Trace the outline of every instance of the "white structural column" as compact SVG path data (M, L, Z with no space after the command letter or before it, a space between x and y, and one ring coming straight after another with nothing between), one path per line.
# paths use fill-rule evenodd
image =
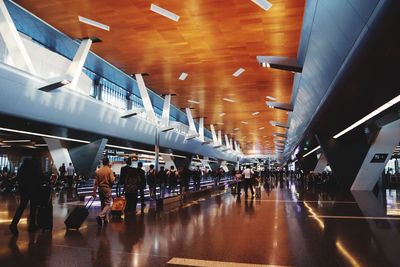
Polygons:
M92 41L91 39L86 39L81 42L81 43L68 69L66 73L66 80L70 81L71 82L69 86L70 88L75 90L85 62L91 47Z
M201 117L199 119L199 139L204 142L204 119L205 118Z
M225 139L225 146L228 148L230 148L230 144L229 139L227 135L227 134L224 135Z
M218 144L221 145L222 145L222 134L221 130L218 130Z
M165 95L162 114L161 126L164 127L168 127L169 125L170 109L171 95L167 94L169 95Z
M232 138L228 140L230 141L229 145L230 143L230 147L233 151L234 150L233 143L233 139Z
M213 124L211 124L210 127L212 133L213 145L214 148L217 148L221 146L219 143L218 138L216 133L215 128Z
M209 159L208 157L204 157L204 159L200 159L201 162L203 167L206 168L207 166L209 170L212 170L211 165L209 163Z
M314 170L314 172L318 173L322 173L328 164L328 162L326 158L324 153L321 153L318 159L317 165L316 166Z
M23 70L28 72L32 74L36 74L34 67L27 51L20 37L12 19L4 2L4 0L0 0L0 32L6 45L9 54L11 58L12 62L15 67Z
M46 143L48 146L49 151L55 165L57 169L58 170L60 166L64 163L66 167L70 163L72 163L72 161L69 153L67 148L63 147L61 141L57 139L49 138L43 138Z
M381 128L377 137L374 142L370 148L352 185L351 190L367 191L371 191L379 179L387 163L392 156L395 147L399 144L400 138L400 120L397 120L386 125Z
M187 136L187 139L192 139L199 136L199 134L197 132L195 124L193 118L190 108L186 108L186 113L189 124L189 132Z
M147 119L153 123L156 123L157 121L152 104L148 94L147 88L146 87L143 78L141 74L135 74L135 76L138 86L141 98L142 99L145 110L146 111Z
M161 155L165 163L165 165L164 165L166 170L170 169L171 166L174 166L175 170L176 168L175 164L172 157L172 156L165 154L163 154Z

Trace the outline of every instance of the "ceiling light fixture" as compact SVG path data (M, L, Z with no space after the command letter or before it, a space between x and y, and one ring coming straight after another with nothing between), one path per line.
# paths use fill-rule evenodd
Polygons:
M200 102L199 101L191 100L186 100L190 103L196 104L200 104Z
M307 157L308 156L322 147L318 146L317 147L313 149L309 152L304 155L303 154L303 158Z
M182 81L186 79L188 76L188 74L184 72L182 72L179 78L179 80L183 80Z
M241 128L235 128L234 131L237 131Z
M232 74L234 75L232 76L236 77L240 76L245 70L244 68L240 68Z
M260 127L259 130L261 130L265 129L265 127Z
M263 0L251 0L252 2L256 4L260 7L266 11L268 11L272 6L272 5L269 1Z
M110 27L109 26L98 22L81 16L78 16L79 21L86 24L102 29L108 31L110 31Z
M5 140L1 142L5 143L24 143L31 142L31 140Z
M360 125L367 121L373 117L379 114L392 106L400 102L400 95L398 95L398 96L394 98L378 108L361 119L345 129L334 136L332 137L335 139L336 139L350 131Z
M274 97L270 96L266 96L266 98L272 101L275 101L278 100Z
M220 125L224 125L224 123L222 122L218 122L215 124Z
M252 116L255 116L259 114L261 112L256 111L258 112L254 112L253 111Z
M227 98L223 98L224 101L234 103L235 101L231 99Z
M242 124L247 124L249 123L245 121L241 121Z
M168 18L174 21L178 22L178 21L180 17L177 15L165 9L153 4L151 4L150 10L158 14Z
M226 113L220 113L219 116L222 117L226 115Z

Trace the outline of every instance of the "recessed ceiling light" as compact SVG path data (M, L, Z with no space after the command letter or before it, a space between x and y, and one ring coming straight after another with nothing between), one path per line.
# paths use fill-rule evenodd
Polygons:
M252 115L255 116L259 114L261 112L256 111L258 112L253 112Z
M183 80L182 81L186 79L188 75L187 73L183 72L182 72L179 78L179 80Z
M224 123L222 122L218 122L215 124L220 125L224 125Z
M245 121L241 121L242 124L247 124L249 123Z
M226 115L226 113L220 113L219 116L222 117Z
M31 142L31 140L5 140L1 142L5 143L22 143Z
M227 98L223 98L224 101L234 103L232 102L236 102L234 100Z
M238 131L239 129L240 128L235 128L234 131Z
M259 130L261 130L265 129L265 127L260 127Z
M263 136L263 138L267 138L269 136Z
M236 77L240 76L245 70L244 68L240 68L232 74L234 75L232 76Z
M191 100L186 100L190 103L196 104L200 104L200 102L199 101Z
M266 96L266 98L272 101L275 101L278 100L274 97L270 96Z
M178 21L180 17L177 15L165 9L153 4L151 4L150 10L161 15L166 17L177 22Z
M110 31L110 27L109 26L98 22L81 16L78 16L79 21L86 24L102 29L108 31Z
M264 62L263 61L262 66L266 68L270 68L271 67L269 63L268 62Z

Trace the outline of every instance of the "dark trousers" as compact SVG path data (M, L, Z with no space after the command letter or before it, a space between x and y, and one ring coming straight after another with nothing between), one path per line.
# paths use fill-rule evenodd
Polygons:
M73 182L73 176L68 175L67 178L68 187L71 188L72 188Z
M136 209L137 203L137 199L138 195L137 192L129 192L131 193L126 192L125 194L126 202L126 208L128 212L135 211Z
M143 209L145 207L144 198L144 188L142 187L143 188L139 188L140 194L141 205L141 209Z
M250 187L251 194L254 195L254 191L251 179L244 179L244 184L245 196L249 195L248 194L248 188Z
M35 225L36 217L36 201L35 201L32 193L22 192L21 191L20 198L20 203L16 211L11 224L13 225L17 225L18 224L27 205L29 201L30 203L29 224L31 226Z

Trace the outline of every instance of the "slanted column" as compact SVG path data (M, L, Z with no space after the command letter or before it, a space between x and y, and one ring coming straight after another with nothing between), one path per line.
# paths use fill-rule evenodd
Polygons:
M197 131L193 118L190 108L186 108L186 114L188 119L189 127L189 132L187 136L187 139L192 139L199 136L199 133L198 135Z
M105 147L108 141L108 140L104 138L93 142L77 147L70 149L69 151L72 161L77 173L86 177L91 177L94 175L96 168L99 164L102 158Z
M324 154L322 153L321 153L318 158L318 161L314 169L314 172L318 173L322 173L327 166L328 164L327 160Z
M15 67L23 70L32 74L36 74L33 64L29 55L25 48L25 47L12 19L4 2L4 0L0 0L0 32L6 45L8 52L12 62Z
M154 123L158 122L157 121L153 107L146 87L142 76L141 74L135 74L135 76L138 86L141 98L143 102L144 107L146 112L147 118L150 121Z
M54 164L58 170L63 163L67 166L69 165L67 164L72 163L72 161L70 155L67 148L63 146L62 142L60 140L51 138L43 138L47 145L51 156L53 160Z
M397 120L382 127L379 132L374 142L370 147L356 176L354 182L351 187L351 190L364 191L371 191L374 187L381 176L383 172L385 167L392 156L395 147L399 144L400 140L400 120Z

